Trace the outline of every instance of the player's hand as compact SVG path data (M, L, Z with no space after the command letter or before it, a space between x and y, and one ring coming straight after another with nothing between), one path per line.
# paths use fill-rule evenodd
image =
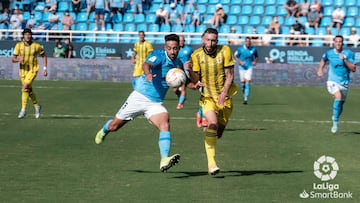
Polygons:
M17 57L18 61L18 62L22 62L24 59L24 57L23 56L19 56Z
M322 70L318 70L317 75L318 77L322 77L323 75L323 71Z
M202 82L198 81L195 85L196 90L197 89L201 89L200 88L205 86Z
M150 73L146 75L145 78L147 82L151 82L154 77L156 77L156 74L154 74L154 75Z
M218 103L220 106L224 106L224 104L227 94L223 92L221 92L221 93L218 97Z

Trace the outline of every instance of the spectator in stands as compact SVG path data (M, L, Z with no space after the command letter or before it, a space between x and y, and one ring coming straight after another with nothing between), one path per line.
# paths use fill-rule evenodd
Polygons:
M333 37L331 32L331 28L329 26L326 30L326 36L328 37L324 38L323 43L324 41L324 46L332 47L333 45Z
M156 15L155 24L158 24L159 26L159 30L161 26L163 24L168 24L168 17L167 19L168 14L167 10L163 8L163 7L162 3L159 8L156 12Z
M70 38L66 38L64 39L65 47L65 58L72 58L74 57L73 54L74 49L72 43L70 42Z
M241 37L237 35L236 34L236 29L235 27L231 27L230 32L231 35L228 36L227 41L229 45L240 45L242 44Z
M299 4L294 0L287 0L287 2L283 5L287 12L288 17L289 16L296 17L299 9Z
M143 4L142 0L130 0L131 9L134 16L134 18L136 14L143 14L143 7L142 2Z
M269 29L265 29L265 33L262 37L261 39L262 41L262 46L270 46L272 38L271 34Z
M13 15L11 15L10 20L10 28L16 30L21 30L22 28L22 24L24 20L23 21L23 16L20 10L19 9L15 9ZM14 41L18 41L21 40L21 31L17 31L19 32L13 32L13 39Z
M270 24L269 28L270 34L280 34L280 25L278 20L278 16L274 16L271 23Z
M192 21L191 24L192 25L195 27L195 31L196 29L200 24L201 22L201 15L197 7L198 6L194 6L194 11L191 16Z
M9 10L10 9L6 8L2 11L1 10L0 17L0 29L8 29L10 25L10 17ZM0 40L2 40L3 38L2 36L3 34L4 33L0 32ZM6 39L8 35L6 31L4 39L5 37L5 39Z
M63 26L63 30L71 30L71 26L75 23L73 18L70 14L69 10L66 10L65 13L64 17L62 18L61 22Z
M317 12L320 14L320 18L324 17L323 16L323 8L321 4L318 0L314 0L314 1L312 4L311 2L310 9L312 8Z
M309 27L313 27L314 28L314 32L316 33L320 23L321 17L320 13L316 10L316 7L312 6L311 5L310 12L308 14L307 18L307 22Z
M293 45L302 46L306 46L305 39L303 38L298 37L297 35L304 35L306 34L305 29L305 27L301 21L297 20L296 20L295 24L292 25L293 33L296 36L293 39L293 43L290 43L290 46L295 46Z
M95 0L95 26L94 30L98 30L98 25L100 20L101 26L101 30L104 31L105 31L105 21L104 16L106 11L109 11L108 6L108 1L106 0Z
M56 13L58 4L57 0L45 0L45 10L43 11L47 12L51 12L55 11Z
M120 10L125 8L125 1L123 0L110 0L110 4L109 4L111 9L110 16L110 22L112 23L112 27L113 27L113 23L117 23L119 22L119 18L118 15L121 14L123 18L123 16L125 13L125 11L123 9L122 11Z
M306 17L308 16L308 14L310 7L310 2L309 4L307 0L303 0L305 1L301 4L300 3L299 10L296 17L297 17L297 18L301 16Z
M211 21L211 25L216 28L219 28L221 25L226 23L227 19L227 15L224 11L221 4L217 4L216 6L216 10Z
M339 35L342 26L344 22L345 16L345 12L339 7L338 7L333 11L332 16L332 22L330 26L329 27L331 28L335 26L337 29Z
M95 8L95 1L97 0L86 0L87 8L87 17L89 20L90 14L90 13L94 12Z
M53 11L48 15L49 29L54 30L58 30L59 17L56 12L57 11Z
M81 13L81 8L82 4L81 0L72 0L72 10L77 16L80 11Z
M176 5L175 3L171 3L170 6L170 10L168 16L168 21L171 26L176 25L180 25L182 21L182 16L181 11L180 13L178 9L177 11Z
M26 28L33 29L36 27L36 23L37 23L35 19L34 14L31 14L29 19L28 19L26 24Z
M356 47L354 48L358 47L359 41L360 41L360 37L357 33L357 31L356 27L352 27L350 33L349 37L348 35L347 46L350 47Z
M54 46L53 57L56 58L65 58L65 46L64 48L61 41L57 41L56 44L55 48Z

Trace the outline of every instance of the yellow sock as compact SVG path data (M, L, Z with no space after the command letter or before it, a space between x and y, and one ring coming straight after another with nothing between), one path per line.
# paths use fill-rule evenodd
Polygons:
M34 92L30 92L29 95L29 96L31 99L34 105L34 107L37 107L38 105L38 101L37 100Z
M22 93L22 110L25 110L27 106L27 104L29 97L29 92L25 90L23 90Z
M217 133L216 130L208 129L207 128L205 135L205 148L207 156L208 162L208 167L211 168L212 168L216 166L215 155L215 150L217 141L216 134Z

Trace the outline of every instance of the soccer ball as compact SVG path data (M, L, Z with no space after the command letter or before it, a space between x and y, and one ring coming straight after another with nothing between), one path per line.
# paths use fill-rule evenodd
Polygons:
M178 68L173 68L169 70L166 75L166 83L171 87L179 87L181 84L186 82L186 77L185 73L182 69Z

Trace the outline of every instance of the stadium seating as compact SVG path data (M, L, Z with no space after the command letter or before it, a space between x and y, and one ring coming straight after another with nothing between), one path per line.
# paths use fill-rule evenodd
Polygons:
M288 33L289 27L295 23L294 18L287 17L287 13L283 5L288 0L205 0L185 1L185 5L178 4L177 7L185 16L184 25L179 26L159 25L154 24L156 18L155 13L162 3L165 9L169 9L169 4L163 4L163 0L153 0L152 4L149 9L143 14L133 14L130 9L123 15L117 15L118 18L109 19L109 13L105 14L107 32L111 30L110 19L114 24L113 31L136 32L140 30L148 32L203 32L206 28L211 26L210 23L216 8L216 4L221 4L224 10L228 15L227 22L219 28L219 33L229 33L231 27L236 27L237 33L251 33L253 26L257 28L257 33L264 33L272 21L273 16L278 16L282 29L283 34ZM346 12L346 17L342 28L340 34L348 35L350 28L353 27L360 29L360 0L319 0L324 7L324 15L319 28L316 33L313 28L305 28L308 34L325 34L326 29L331 23L331 16L335 8L339 6ZM94 12L90 13L89 19L87 16L85 7L77 16L72 10L72 5L70 0L58 0L58 14L61 20L65 11L70 9L70 15L75 19L76 24L72 26L74 30L81 30L86 31L95 29ZM43 0L35 3L38 10L34 11L36 22L47 22L47 14L41 10L45 5ZM193 12L196 5L201 15L201 25L196 27L191 25L191 15ZM98 38L88 34L84 41L94 41L99 42ZM300 17L298 21L304 24L307 22L307 17ZM30 19L30 12L24 12L24 20ZM301 4L305 0L296 0ZM110 33L111 38L120 38L116 37ZM128 4L130 0L125 0ZM119 40L124 42L124 38ZM322 43L313 43L318 45ZM197 39L192 41L198 42ZM59 29L62 29L60 24Z

